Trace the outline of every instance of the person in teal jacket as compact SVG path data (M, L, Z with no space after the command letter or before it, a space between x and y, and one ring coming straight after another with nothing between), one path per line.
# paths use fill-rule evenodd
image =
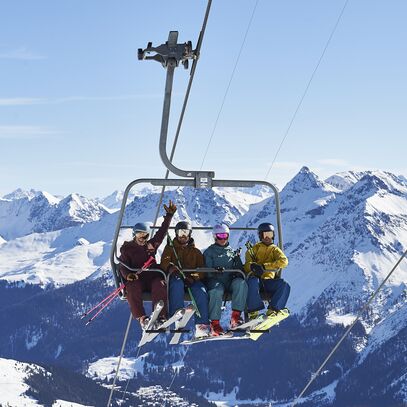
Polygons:
M230 269L243 270L243 265L239 255L229 245L229 238L230 232L227 225L214 225L213 232L215 243L208 247L204 252L205 266L209 268L214 268L219 271L216 273L208 273L207 286L209 297L209 317L210 321L211 335L216 336L222 335L225 333L220 323L222 301L225 290L232 293L232 313L229 327L234 328L242 323L241 314L245 307L246 303L248 288L245 279L241 277L240 273L222 272L225 269Z

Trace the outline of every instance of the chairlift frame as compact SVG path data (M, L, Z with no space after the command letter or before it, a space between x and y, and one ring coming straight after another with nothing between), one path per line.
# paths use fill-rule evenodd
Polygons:
M168 41L158 47L153 47L152 42L148 43L147 48L138 50L138 60L154 60L160 62L167 71L165 89L159 147L160 157L167 169L172 173L183 178L165 179L155 178L140 178L129 183L125 190L111 247L110 261L117 289L124 281L119 269L121 264L133 272L140 272L140 269L133 269L121 262L117 256L117 243L121 229L131 228L122 224L128 197L131 190L136 184L147 183L153 186L170 187L190 187L198 189L203 189L216 187L229 188L251 188L257 186L265 186L273 191L275 200L276 218L278 241L278 246L283 250L283 240L279 192L276 186L266 181L254 180L214 180L215 175L214 171L193 171L183 170L175 166L167 156L167 140L171 101L172 89L175 68L181 63L187 70L189 59L197 60L200 52L191 49L193 44L189 41L183 44L178 44L178 31L170 31ZM183 269L183 273L215 273L220 271L208 268L201 268L197 269ZM166 280L168 290L170 275L166 275L161 269L149 268L149 272L154 271L162 274ZM244 279L248 277L243 271L227 269L221 272L240 272ZM232 227L231 230L256 230L256 228L244 227ZM143 293L143 300L151 300L149 293ZM211 230L211 227L195 227L199 230ZM125 299L124 291L120 298ZM282 276L279 270L278 277Z

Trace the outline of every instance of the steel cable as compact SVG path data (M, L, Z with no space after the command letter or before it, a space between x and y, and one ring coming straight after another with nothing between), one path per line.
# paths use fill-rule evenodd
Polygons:
M382 288L388 280L392 274L407 254L407 250L406 250L380 285L365 304L360 310L357 315L357 316L353 322L349 327L344 334L337 343L318 369L312 376L310 380L290 407L294 407L305 392L316 378L332 356L339 347L344 340L348 335L353 327L360 318L365 311Z
M296 117L299 110L307 94L311 84L318 69L326 52L329 45L338 26L349 0L346 0L344 5L331 32L331 33L326 43L322 53L313 71L304 91L302 95L291 119L278 148L276 152L272 162L268 170L264 179L265 180L267 179L269 174L284 143L288 135Z
M205 160L215 132L217 127L218 122L221 114L232 82L235 74L236 69L240 59L241 54L245 44L247 36L251 26L254 16L256 10L259 2L259 0L256 0L256 2L249 20L244 37L235 62L225 93L213 127L203 158L201 165L200 170L202 170Z
M176 147L186 108L195 72L204 35L212 2L212 0L208 0L208 2L202 27L198 40L196 51L197 57L194 61L191 68L190 77L183 105L174 140L170 157L170 161L172 161L174 156ZM128 335L132 320L132 316L130 312L130 316L126 331L124 338L118 363L107 406L110 407L115 384L117 378ZM153 226L156 226L157 221L165 190L165 186L163 186L158 204ZM130 379L130 377L127 382L123 396L125 396ZM164 179L168 179L169 173L168 168ZM136 361L140 351L140 347L137 353Z

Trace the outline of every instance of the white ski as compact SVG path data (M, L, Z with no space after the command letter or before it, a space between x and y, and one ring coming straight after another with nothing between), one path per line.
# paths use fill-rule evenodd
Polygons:
M168 327L183 317L185 313L185 309L181 309L176 312L175 312L173 316L157 327L153 328L146 329L146 333L149 335L146 340L146 342L150 342L156 338L160 333L165 333Z
M163 301L159 301L155 306L154 310L151 315L147 327L142 332L142 336L139 342L138 347L140 347L144 345L144 344L148 342L148 338L150 334L146 331L151 330L154 325L161 311L164 307L164 303Z
M188 323L190 319L191 319L195 312L195 307L192 305L190 305L185 308L185 312L183 316L179 321L178 328L177 326L177 331L179 330L180 332L175 332L170 342L171 345L178 344L180 340L181 336L183 332L181 332L183 329Z
M213 341L236 340L245 340L250 339L250 335L236 336L225 334L226 335L214 336L210 336L199 338L195 338L181 342L182 345L193 345L193 344L206 342Z

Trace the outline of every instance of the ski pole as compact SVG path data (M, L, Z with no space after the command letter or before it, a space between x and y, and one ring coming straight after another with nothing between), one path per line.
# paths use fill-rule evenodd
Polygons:
M108 306L119 294L120 291L124 288L125 288L125 284L121 284L119 288L118 288L110 294L99 303L91 309L84 314L82 315L81 319L85 318L88 315L93 311L100 307L100 308L96 314L91 318L87 321L86 326L91 322L100 314L102 310ZM151 264L155 262L155 258L151 255L148 260L142 266L140 271L135 274L140 274L141 272L146 270Z
M257 263L257 259L253 249L253 246L250 241L247 241L245 244L245 245L252 260L252 261Z
M182 266L178 255L176 251L172 240L168 232L167 233L167 243L169 244L173 251L176 260L178 264L178 266L181 276L185 283L186 277L182 270ZM194 307L195 307L195 311L200 319L201 315L191 290L190 287L187 287L187 291L191 299L191 301Z
M112 297L114 297L126 286L123 284L121 284L120 287L119 287L111 293L100 302L92 308L86 312L82 315L81 319L85 318L86 316L99 307L100 307L107 301Z
M85 325L86 326L90 324L103 310L104 309L117 297L118 293L117 291L117 294L109 299L108 301L103 304L103 305L94 316L89 319Z

